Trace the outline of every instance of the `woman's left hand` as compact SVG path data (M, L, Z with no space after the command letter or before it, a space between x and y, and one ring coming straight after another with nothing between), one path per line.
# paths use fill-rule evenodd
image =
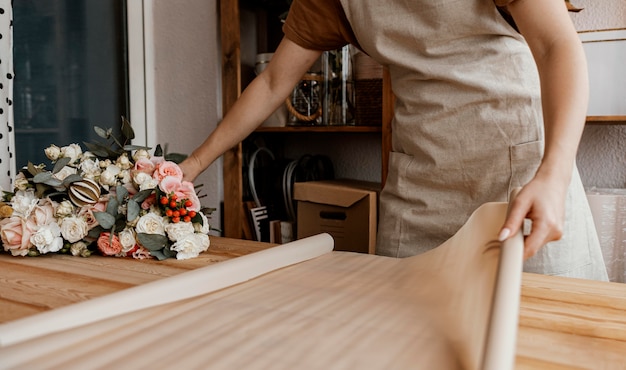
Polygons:
M500 234L499 239L503 241L523 228L524 219L529 219L531 223L530 233L524 237L524 256L525 260L535 255L546 243L558 240L562 237L565 218L565 200L567 192L567 184L538 174L535 178L522 188L510 205L510 209Z

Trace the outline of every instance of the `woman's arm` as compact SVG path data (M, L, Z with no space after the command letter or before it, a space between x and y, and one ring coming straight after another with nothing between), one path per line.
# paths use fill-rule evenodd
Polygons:
M305 49L285 38L281 42L266 69L252 81L235 103L217 127L200 146L195 149L186 160L180 164L185 180L192 181L222 154L243 140L251 133L282 104L294 87L320 55L321 51Z
M565 6L562 0L515 0L508 7L521 33L525 38L532 52L537 65L541 82L542 103L545 129L545 154L534 178L521 191L514 201L509 215L503 227L501 240L518 231L525 217L532 220L532 231L525 241L525 258L532 256L546 243L561 238L564 223L565 199L575 162L577 149L585 123L588 100L588 81L586 60L582 46Z

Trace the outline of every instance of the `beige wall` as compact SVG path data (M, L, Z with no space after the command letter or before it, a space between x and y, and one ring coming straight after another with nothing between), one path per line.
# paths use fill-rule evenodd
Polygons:
M626 125L624 126L586 126L578 153L578 164L584 184L588 187L611 188L626 188ZM607 30L626 29L626 0L572 0L573 4L585 10L571 15L574 24L579 32L589 32ZM623 86L607 86L601 91L592 91L592 94L607 94L606 99L626 99L626 92ZM624 67L624 61L607 61L607 64L620 65ZM619 47L616 42L606 42L607 47Z
M221 115L220 85L221 81L218 24L218 0L154 0L155 77L156 117L156 142L168 145L168 151L188 154L203 141L215 127ZM203 184L201 194L206 196L200 199L204 206L219 208L222 197L222 172L221 161L212 166L199 177L195 184ZM219 212L212 215L212 226L221 228Z

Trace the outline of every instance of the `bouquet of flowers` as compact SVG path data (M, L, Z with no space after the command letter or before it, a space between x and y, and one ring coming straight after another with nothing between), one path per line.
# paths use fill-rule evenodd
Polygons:
M121 138L114 137L112 129L93 128L103 142L84 143L88 150L84 152L80 145L74 144L63 147L51 145L44 152L54 165L49 171L44 164L29 163L15 178L13 192L3 191L0 203L0 236L3 249L15 256L33 256L50 253L65 253L85 257L95 253L116 257L131 256L138 259L149 258L165 259L172 257L179 259L193 258L208 248L210 227L208 217L213 209L202 209L194 184L183 180L183 174L178 164L186 156L179 154L165 154L159 145L151 156L147 147L128 145L135 136L130 123L122 117Z

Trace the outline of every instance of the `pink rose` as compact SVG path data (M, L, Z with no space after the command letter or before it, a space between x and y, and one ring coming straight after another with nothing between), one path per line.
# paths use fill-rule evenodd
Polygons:
M182 181L181 186L178 190L179 198L191 200L192 204L190 207L185 207L189 210L198 211L202 208L201 207L200 201L195 191L193 183L186 181Z
M83 218L87 224L89 230L90 230L99 225L99 224L93 213L95 209L95 207L91 205L86 205L82 207L81 207L78 213L78 216Z
M167 176L172 176L177 178L182 181L183 177L183 173L179 166L175 163L170 161L164 161L156 165L156 169L153 174L153 178L160 182Z
M33 209L29 216L29 220L33 223L38 226L42 226L47 225L55 221L54 217L55 213L56 203L48 198L44 198L38 202L38 203Z
M154 205L156 202L156 194L152 193L142 202L141 207L141 208L145 210L149 210L153 204Z
M31 227L35 225L30 225L23 218L15 216L15 217L6 218L0 221L0 238L2 241L5 251L10 251L13 256L23 256L27 255L29 250L32 245L30 241L31 236L34 232Z
M133 170L133 171L138 172L142 172L151 175L153 174L156 167L155 163L153 163L150 159L144 158L140 158L135 164Z
M164 178L159 182L159 187L163 193L169 195L173 193L177 193L178 192L180 187L181 187L181 181L179 178L172 176L168 176Z
M110 236L112 235L108 232L102 232L99 237L97 241L97 245L99 250L105 255L116 255L122 252L122 245L117 235Z

